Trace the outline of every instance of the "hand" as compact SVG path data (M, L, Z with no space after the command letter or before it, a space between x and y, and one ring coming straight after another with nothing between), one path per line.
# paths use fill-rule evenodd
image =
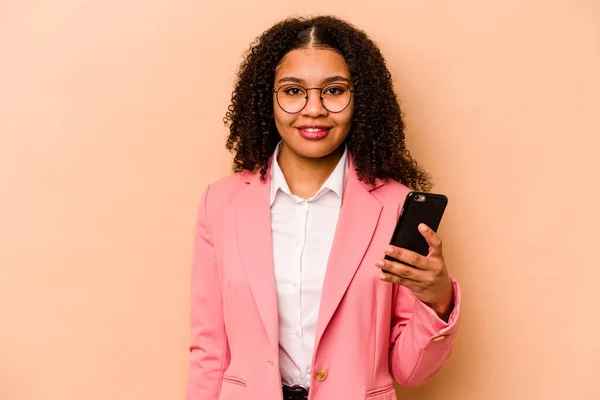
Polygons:
M429 245L429 254L425 257L409 250L390 245L384 249L385 254L409 265L394 261L382 259L375 264L382 270L381 280L404 286L411 290L419 300L431 307L443 320L447 321L453 308L454 289L445 264L442 252L442 242L440 237L431 229L424 224L420 224L418 229Z

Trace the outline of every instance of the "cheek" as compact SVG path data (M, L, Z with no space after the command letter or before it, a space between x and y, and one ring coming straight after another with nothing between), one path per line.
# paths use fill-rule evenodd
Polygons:
M336 116L336 120L335 122L337 126L343 127L346 132L349 130L353 120L353 111L354 110L350 109L349 110L345 110L344 112L337 115Z
M286 113L279 109L279 110L275 109L273 115L275 122L276 126L280 131L282 130L289 129L296 117L294 114L290 114Z

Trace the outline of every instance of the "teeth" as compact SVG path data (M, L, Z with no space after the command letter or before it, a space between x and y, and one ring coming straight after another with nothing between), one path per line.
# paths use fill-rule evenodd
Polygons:
M325 129L317 128L307 128L304 130L310 133L313 133L322 131Z

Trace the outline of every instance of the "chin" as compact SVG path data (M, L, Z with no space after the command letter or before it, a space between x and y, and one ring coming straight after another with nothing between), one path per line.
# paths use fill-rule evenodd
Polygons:
M319 140L310 141L305 139L300 139L299 141L295 141L290 147L291 150L302 157L316 159L326 157L333 153L342 145L343 141Z

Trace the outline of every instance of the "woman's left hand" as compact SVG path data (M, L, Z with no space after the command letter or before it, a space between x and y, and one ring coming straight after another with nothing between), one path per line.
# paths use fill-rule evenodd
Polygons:
M419 300L431 307L438 315L442 319L446 321L453 309L454 289L443 258L441 238L431 229L424 224L419 224L419 230L430 246L428 256L423 256L409 250L390 245L384 249L385 254L409 265L385 259L379 260L376 264L382 271L381 280L404 286L411 290Z

